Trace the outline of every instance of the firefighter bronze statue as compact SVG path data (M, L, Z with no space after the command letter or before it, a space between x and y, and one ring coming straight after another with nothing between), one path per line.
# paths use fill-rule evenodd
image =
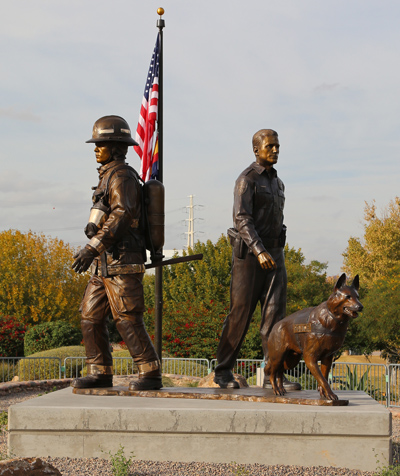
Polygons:
M263 129L254 134L252 143L256 161L249 166L239 175L234 188L233 223L235 227L227 230L233 249L230 311L224 323L217 352L218 365L215 370L214 381L222 388L238 388L239 384L234 378L232 371L258 302L260 302L262 315L260 332L265 359L268 360L268 350L267 341L274 324L286 316L286 298L287 278L283 250L285 243L286 228L283 222L283 213L285 198L283 182L278 177L274 166L278 160L280 146L277 133L270 129ZM301 388L299 384L285 380L284 384L287 390L296 390ZM270 388L269 376L264 376L264 388Z
M142 197L143 187L136 171L125 162L128 146L137 144L132 138L129 126L123 118L114 115L102 117L94 123L92 138L87 143L94 143L96 159L99 164L99 182L93 193L93 204L85 231L90 242L74 256L73 269L80 274L91 268L92 275L86 288L80 309L82 315L81 324L87 359L87 376L74 379L72 386L78 388L112 387L113 383L113 363L107 326L107 320L110 313L115 321L119 332L139 370L139 379L130 381L129 390L145 390L160 389L162 385L160 362L143 322L144 301L142 281L145 269L146 251L146 222ZM155 261L163 256L157 251L163 247L163 227L157 226L156 238L152 245L152 257ZM159 182L153 181L162 193L155 192L164 207L163 185Z

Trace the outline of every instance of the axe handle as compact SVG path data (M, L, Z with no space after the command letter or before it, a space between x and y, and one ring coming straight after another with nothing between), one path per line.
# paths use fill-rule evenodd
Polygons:
M145 265L145 268L148 269L164 266L175 264L197 260L201 260L203 258L203 254L194 254L196 255L191 255L175 258L170 259L151 263Z

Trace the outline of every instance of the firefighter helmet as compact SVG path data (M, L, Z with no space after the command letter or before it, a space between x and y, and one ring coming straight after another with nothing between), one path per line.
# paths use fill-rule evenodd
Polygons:
M126 143L128 145L139 145L131 136L131 132L128 124L122 117L113 115L112 115L102 117L96 121L93 127L92 138L86 141L86 143L111 142L109 141Z

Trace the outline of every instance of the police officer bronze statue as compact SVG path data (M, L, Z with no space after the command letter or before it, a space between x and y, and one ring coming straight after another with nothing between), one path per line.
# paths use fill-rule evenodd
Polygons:
M78 388L111 387L113 377L112 358L107 327L108 316L111 312L117 328L139 370L139 378L130 382L129 390L145 390L158 389L162 387L160 362L143 322L144 302L142 281L145 268L146 249L142 214L142 189L137 172L124 161L129 145L138 145L132 138L129 126L125 120L118 116L104 116L94 123L92 138L86 142L95 144L96 159L99 164L99 182L93 194L93 203L88 224L84 230L90 240L87 245L74 256L73 269L80 274L91 267L92 275L86 288L80 309L82 316L81 324L87 359L87 377L75 378L71 386Z
M279 179L274 165L278 162L279 146L278 134L270 129L263 129L254 134L252 143L256 161L244 170L237 179L234 191L233 222L235 227L227 231L233 248L233 255L230 294L230 312L225 320L217 352L218 365L215 370L214 381L222 388L238 388L239 384L234 378L232 371L258 302L260 302L262 317L260 330L264 355L267 361L268 355L267 339L274 324L286 316L286 298L287 278L283 250L285 243L286 228L283 222L283 212L285 199L283 182ZM300 385L286 380L284 386L289 390L300 389ZM268 378L264 378L264 388L270 385Z

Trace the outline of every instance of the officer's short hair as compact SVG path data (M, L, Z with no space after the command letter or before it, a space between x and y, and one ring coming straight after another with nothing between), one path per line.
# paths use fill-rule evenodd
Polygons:
M259 147L266 136L269 136L278 137L278 136L277 132L271 129L261 129L253 135L252 142L253 149L255 147Z

